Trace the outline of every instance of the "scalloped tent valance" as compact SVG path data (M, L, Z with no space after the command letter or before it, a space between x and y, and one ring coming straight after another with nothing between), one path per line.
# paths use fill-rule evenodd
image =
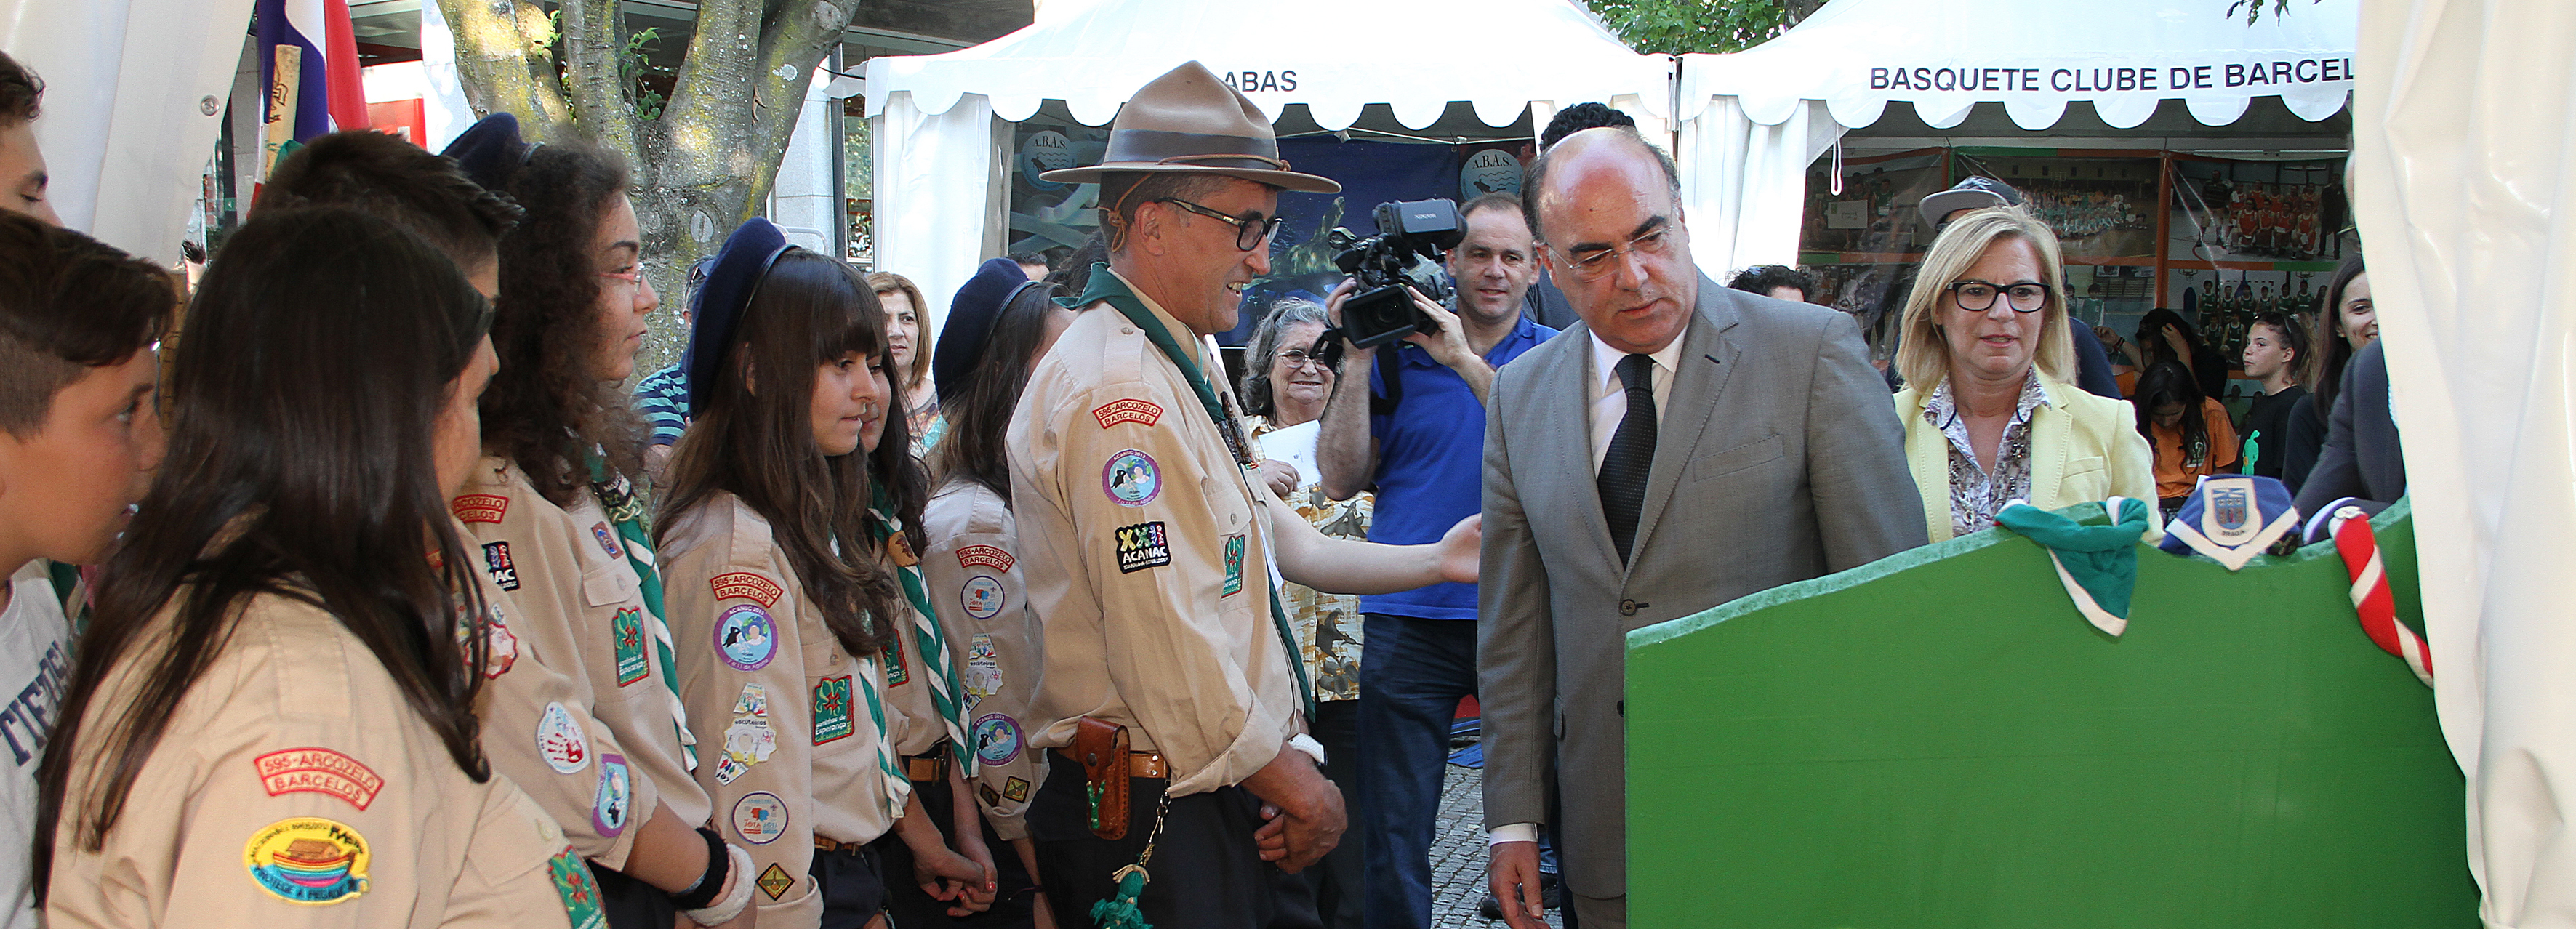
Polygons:
M1414 130L1431 126L1451 101L1468 101L1487 125L1510 125L1533 100L1561 105L1633 95L1658 116L1667 105L1671 57L1633 53L1572 0L1485 0L1469 5L1412 0L1314 0L1285 7L1200 0L1053 0L1032 25L987 43L946 54L871 58L865 70L868 113L881 113L894 93L906 91L921 114L942 115L968 93L985 96L998 119L1024 121L1047 99L1062 100L1076 121L1106 125L1136 88L1184 61L1196 60L1229 77L1274 121L1291 103L1303 103L1320 127L1337 131L1352 126L1368 103L1388 104L1399 122Z
M1833 0L1795 29L1737 55L1684 55L1680 77L1680 119L1692 119L1714 98L1735 97L1747 119L1774 126L1800 112L1805 101L1821 101L1836 124L1857 128L1876 122L1888 102L1907 100L1934 129L1957 126L1978 102L2000 102L2018 126L2035 131L2055 125L2070 102L2087 100L2112 128L2133 128L2150 117L2161 100L2180 99L2198 121L2215 127L2234 123L2255 97L2279 96L2288 110L2307 121L2322 121L2344 108L2353 86L2352 63L2358 28L2358 0L2292 3L2288 12L2251 25L2225 16L2226 4L2200 0Z

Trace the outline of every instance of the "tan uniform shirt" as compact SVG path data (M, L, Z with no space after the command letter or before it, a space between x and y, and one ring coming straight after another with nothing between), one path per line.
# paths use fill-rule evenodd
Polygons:
M637 752L600 712L604 702L586 663L586 616L565 606L564 595L579 596L568 576L578 576L581 561L570 537L543 530L566 518L498 458L485 458L451 505L487 596L502 607L485 689L476 707L484 752L496 771L518 783L562 827L577 853L610 869L621 869L639 832L637 815L650 815L660 795L655 780L638 772Z
M667 527L662 554L666 598L685 703L702 739L698 781L711 798L719 832L753 856L758 920L765 929L807 929L819 925L824 905L808 872L816 835L846 844L870 842L888 831L911 785L880 762L879 745L887 736L874 722L862 687L884 685L878 662L849 655L805 596L766 520L730 494L717 493Z
M74 821L90 807L74 800L56 842L46 919L54 928L168 926L195 929L299 929L303 927L604 927L593 885L556 824L505 776L477 784L457 766L439 738L411 711L395 682L364 644L320 608L285 597L263 594L247 602L226 648L180 702L163 738L135 780L120 819L96 853L76 848ZM95 751L113 713L135 701L144 664L136 661L113 672L90 707L69 797L88 797L109 759ZM147 640L142 655L160 650Z
M1014 498L1031 606L1046 622L1046 672L1030 714L1040 748L1068 745L1079 717L1092 716L1129 727L1134 749L1161 751L1172 771L1170 793L1184 796L1238 783L1270 762L1290 736L1303 731L1301 695L1269 608L1267 514L1180 370L1115 308L1100 303L1082 311L1034 372L1008 432ZM1148 300L1146 304L1207 371L1221 371L1186 328Z
M986 817L1000 837L1011 841L1028 836L1023 817L1036 787L1046 776L1047 752L1024 746L1029 707L1044 674L1044 630L1039 616L1028 607L1016 522L1009 506L995 492L974 483L958 482L945 485L925 507L924 524L930 543L922 564L930 598L960 660L960 690L969 706L980 765L974 789Z

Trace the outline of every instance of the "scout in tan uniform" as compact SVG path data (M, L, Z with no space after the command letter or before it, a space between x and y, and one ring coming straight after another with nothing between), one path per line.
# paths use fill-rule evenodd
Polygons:
M1322 752L1306 734L1308 682L1275 601L1274 563L1286 577L1325 591L1367 593L1473 578L1473 517L1436 545L1397 548L1325 539L1270 493L1253 491L1248 448L1230 396L1202 372L1222 370L1197 337L1233 328L1239 288L1265 272L1279 190L1338 191L1331 180L1284 170L1266 117L1195 61L1149 83L1119 112L1102 166L1047 172L1045 179L1099 183L1111 259L1091 276L1076 319L1034 371L1008 432L1012 489L1032 605L1045 622L1046 675L1031 712L1031 744L1061 750L1027 816L1055 913L1089 913L1095 900L1132 901L1157 926L1311 926L1316 918L1304 881L1290 877L1334 846L1345 820L1339 796L1317 768ZM1143 863L1150 877L1139 892L1129 865Z
M504 242L494 333L502 368L481 404L484 456L452 506L477 545L478 565L519 604L512 631L543 663L579 681L578 695L559 701L498 694L482 706L489 752L563 827L603 888L611 929L670 929L676 911L703 925L721 925L742 909L719 907L729 851L709 825L710 804L691 772L693 747L673 675L672 653L645 515L626 475L640 469L640 428L620 384L633 373L635 349L659 297L637 272L641 236L626 192L627 170L617 155L583 145L550 145L520 158L514 124L503 115L479 124L449 149L472 163L481 149L507 149L508 183L527 216Z
M755 218L729 237L707 278L688 357L693 425L673 455L660 531L682 694L708 737L697 775L728 838L744 842L755 860L761 925L770 929L855 929L881 921L885 881L865 847L906 815L921 816L893 746L907 734L886 703L888 656L899 634L904 648L921 656L920 638L877 617L906 617L905 591L884 559L913 550L913 542L867 514L921 494L885 376L883 322L864 281L838 260L789 247L775 226ZM940 892L953 900L986 881L983 869L933 843L912 850L942 878ZM924 656L911 670L931 674L935 661Z
M474 399L494 370L487 305L448 260L410 234L349 210L264 210L234 236L194 297L193 330L175 360L172 450L120 552L75 666L43 777L35 883L53 927L600 927L597 889L552 822L510 781L487 773L466 703L479 695L494 652L487 600L441 503L469 469L475 444Z

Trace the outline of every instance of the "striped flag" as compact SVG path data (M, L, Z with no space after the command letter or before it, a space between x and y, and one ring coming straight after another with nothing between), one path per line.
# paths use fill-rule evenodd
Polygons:
M265 92L262 177L281 155L283 146L339 130L366 128L369 124L347 0L256 0L256 30Z

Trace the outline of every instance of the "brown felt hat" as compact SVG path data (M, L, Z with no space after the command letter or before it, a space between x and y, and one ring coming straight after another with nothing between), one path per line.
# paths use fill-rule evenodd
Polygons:
M1271 124L1245 96L1227 85L1197 61L1190 61L1144 85L1124 104L1115 118L1101 165L1046 171L1039 178L1053 182L1097 182L1112 172L1195 172L1230 176L1300 192L1338 193L1342 186L1329 178L1287 170L1290 163L1280 158Z

